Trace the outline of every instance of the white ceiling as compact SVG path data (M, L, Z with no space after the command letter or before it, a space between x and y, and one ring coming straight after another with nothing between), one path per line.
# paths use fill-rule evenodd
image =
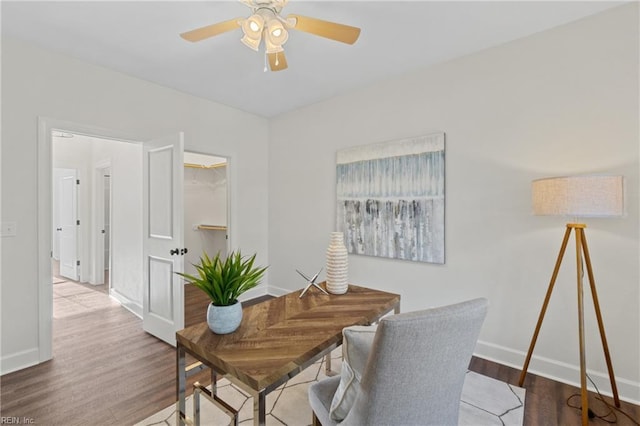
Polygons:
M249 16L250 10L238 1L135 1L76 1L64 2L6 1L1 2L2 35L22 39L121 72L265 117L270 117L396 76L545 30L621 4L617 2L571 1L492 1L317 1L291 0L282 14L294 13L361 27L362 33L356 44L351 46L293 30L285 47L289 68L280 72L263 72L264 55L248 49L240 41L240 29L195 44L180 39L179 33L220 21Z

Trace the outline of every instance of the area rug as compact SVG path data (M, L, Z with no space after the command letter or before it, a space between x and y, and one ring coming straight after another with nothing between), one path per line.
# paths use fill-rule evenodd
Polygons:
M519 426L523 425L525 393L524 389L469 371L466 376L460 406L459 425L472 426L496 425ZM325 377L324 362L319 361L274 391L267 395L267 415L266 422L267 426L310 426L312 413L308 402L307 391L310 384ZM224 400L239 411L240 424L253 425L253 400L247 393L239 389L223 378L218 383L218 395ZM230 425L229 417L201 396L201 425L206 426ZM174 426L176 422L176 405L174 404L138 423L135 426ZM334 371L341 371L341 353L339 347L332 355L332 367ZM187 401L187 416L192 417L192 396Z

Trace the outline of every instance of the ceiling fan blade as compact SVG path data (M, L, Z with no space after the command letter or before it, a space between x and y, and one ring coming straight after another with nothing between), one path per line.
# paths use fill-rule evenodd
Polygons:
M240 22L243 18L234 19L210 25L193 30L180 34L182 38L188 41L195 42L233 30L240 27Z
M284 52L280 52L276 53L267 53L269 64L271 71L280 71L288 68L287 61Z
M354 44L357 40L361 32L360 28L350 26L309 17L293 14L287 16L286 20L294 29L348 44ZM295 19L295 24L293 23Z

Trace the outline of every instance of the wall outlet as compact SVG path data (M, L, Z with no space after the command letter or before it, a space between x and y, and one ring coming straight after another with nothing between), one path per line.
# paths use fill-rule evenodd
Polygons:
M0 236L5 237L9 237L16 236L17 230L17 226L16 222L2 222L0 228Z

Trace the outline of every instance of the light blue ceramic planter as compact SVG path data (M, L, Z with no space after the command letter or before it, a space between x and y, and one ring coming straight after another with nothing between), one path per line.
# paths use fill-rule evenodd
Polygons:
M227 306L217 306L210 303L207 312L207 322L210 330L217 334L228 334L233 332L240 326L242 319L242 306L240 300L234 304Z

